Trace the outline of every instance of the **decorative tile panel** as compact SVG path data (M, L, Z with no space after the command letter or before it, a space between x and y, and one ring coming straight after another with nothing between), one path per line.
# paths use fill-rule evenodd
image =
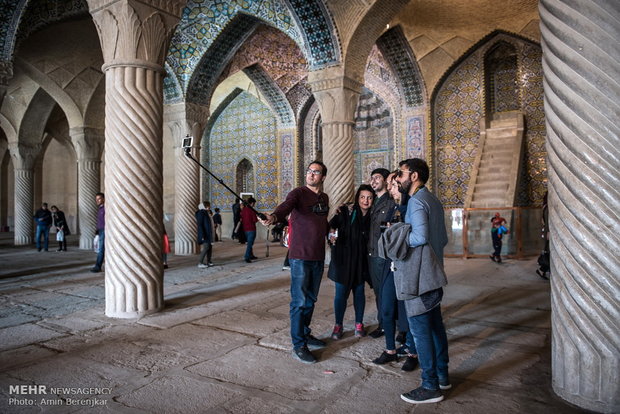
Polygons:
M280 136L280 140L281 144L280 149L280 199L284 200L287 194L295 187L294 176L294 152L295 150L293 140L293 133L285 133Z
M254 174L254 191L257 202L257 209L265 211L274 209L278 201L278 184L276 126L276 120L271 110L254 96L246 92L241 92L217 115L217 119L212 122L212 128L206 132L209 143L209 151L208 164L213 173L230 186L236 182L236 167L242 159L247 159L252 163ZM214 207L218 207L225 211L230 211L235 197L216 181L210 177L210 192L209 197Z

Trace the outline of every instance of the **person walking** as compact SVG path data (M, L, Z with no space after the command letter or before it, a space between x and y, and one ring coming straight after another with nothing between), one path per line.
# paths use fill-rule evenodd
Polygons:
M272 214L266 216L266 220L261 220L262 224L269 225L279 222L284 222L290 213L289 224L291 228L289 244L289 259L291 270L290 332L293 347L292 356L303 363L311 364L317 361L308 347L324 347L325 343L312 335L310 326L315 305L318 295L324 267L325 253L325 242L328 231L329 196L322 191L322 185L327 175L327 168L321 161L314 161L309 164L305 175L306 185L294 189L287 195L286 200L277 207Z
M222 242L222 219L219 208L215 208L214 210L215 212L213 216L213 221L215 229L215 241L218 242Z
M253 245L256 238L256 223L258 220L257 216L253 209L257 200L250 196L246 202L248 205L241 210L241 224L246 237L246 249L244 259L247 264L258 258L253 254Z
M98 207L97 218L97 233L99 237L99 247L95 266L91 270L91 272L96 273L101 272L105 257L105 198L104 193L98 192L95 197L95 200Z
M58 209L54 204L51 208L53 226L56 228L57 234L56 238L59 244L58 251L67 251L66 245L66 240L67 236L71 234L64 212Z
M49 234L50 228L52 224L52 218L51 213L48 208L48 204L43 202L41 208L36 211L33 217L36 223L36 233L35 237L37 250L40 252L42 248L46 251L48 251L49 238ZM41 239L43 236L43 246L41 243Z
M211 260L212 256L213 228L211 218L207 210L204 201L198 205L198 209L195 213L195 217L197 222L197 243L202 246L198 266L200 269L214 266ZM206 256L207 263L204 262Z
M335 292L334 303L335 323L331 337L337 341L343 337L343 321L349 295L353 290L353 298L355 314L355 337L362 337L366 335L363 323L365 307L365 282L371 283L368 258L368 244L371 218L369 213L375 194L371 186L364 184L357 189L354 204L339 207L338 212L329 222L330 229L329 238L330 242L333 246L331 260L328 273L329 279L335 282Z

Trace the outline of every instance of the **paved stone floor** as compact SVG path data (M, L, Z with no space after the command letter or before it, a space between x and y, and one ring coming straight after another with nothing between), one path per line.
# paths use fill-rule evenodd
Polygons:
M384 339L353 338L353 310L350 304L345 317L345 337L340 341L327 340L327 348L317 352L319 364L303 365L291 357L288 327L289 273L281 270L285 249L272 243L269 257L265 259L265 244L258 243L254 252L261 258L251 265L241 261L243 246L229 240L214 246L214 268L197 269L197 257L171 257L165 275L165 310L138 320L110 319L104 316L104 274L89 273L96 255L70 245L69 252L38 252L32 248L12 248L9 234L0 232L0 413L66 412L173 413L573 413L582 412L558 399L551 389L549 283L535 275L535 260L507 261L500 265L481 259L446 259L449 282L442 307L449 338L450 372L453 386L442 403L416 406L403 402L398 395L419 385L420 368L408 374L400 370L402 362L380 367L371 362L383 349ZM312 325L316 337L329 337L333 323L333 283L324 277ZM367 289L366 325L371 329L376 325L376 312L371 290ZM22 394L20 385L44 386L47 393Z

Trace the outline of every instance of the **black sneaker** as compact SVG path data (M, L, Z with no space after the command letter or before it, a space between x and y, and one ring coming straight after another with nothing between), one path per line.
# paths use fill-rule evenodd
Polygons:
M417 357L407 356L405 362L401 368L402 371L408 372L412 371L417 367L418 363L418 359Z
M294 348L292 353L293 357L303 363L308 364L312 364L317 362L316 358L314 356L309 350L307 346L303 346L298 348Z
M404 345L406 342L406 337L407 333L400 330L395 339L397 343L398 342Z
M386 353L388 352L383 351L381 355L377 358L372 361L374 363L378 365L383 365L390 362L397 361L398 361L398 356L396 353L392 354Z
M379 327L373 331L370 334L369 332L369 336L375 339L382 337L384 334L384 330L381 328Z
M420 403L434 403L442 401L444 397L440 390L432 390L426 389L421 386L420 387L407 393L401 394L401 399L409 403L417 404Z
M97 273L101 272L101 268L93 267L90 271L93 273Z
M306 338L306 342L308 347L314 348L318 348L325 347L326 345L325 341L320 340L312 335L308 335Z

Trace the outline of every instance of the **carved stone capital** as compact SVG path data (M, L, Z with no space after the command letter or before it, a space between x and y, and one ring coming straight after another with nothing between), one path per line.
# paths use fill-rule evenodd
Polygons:
M14 165L16 169L30 170L34 168L35 163L40 153L42 147L41 144L32 145L28 145L15 143L9 143L8 148L13 160Z
M362 88L362 84L356 80L347 77L330 68L322 71L313 72L309 75L308 80L319 107L323 123L340 122L349 122L353 123L355 111Z
M71 128L70 133L71 139L75 148L78 160L85 160L89 159L100 160L104 145L104 130L95 128L80 127L78 128Z
M174 147L177 148L181 145L181 139L190 133L194 138L193 147L199 147L201 137L209 117L209 109L202 105L191 103L178 103L180 104L165 105L164 112L164 118L171 131L174 142Z
M97 28L102 46L105 70L112 65L120 64L124 66L131 65L149 67L154 64L163 73L163 65L170 39L181 14L183 3L175 1L159 0L88 0L90 12Z

